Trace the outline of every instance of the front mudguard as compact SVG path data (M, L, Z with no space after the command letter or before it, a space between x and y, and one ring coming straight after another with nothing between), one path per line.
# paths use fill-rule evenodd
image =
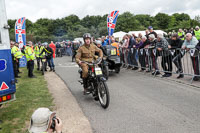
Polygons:
M99 80L105 82L106 82L106 78L104 77L99 77Z

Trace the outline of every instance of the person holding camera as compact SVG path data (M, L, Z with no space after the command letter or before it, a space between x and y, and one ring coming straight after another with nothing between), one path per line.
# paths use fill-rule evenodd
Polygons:
M54 133L54 132L58 133L62 133L62 122L60 118L56 117L55 112L51 112L48 108L38 108L37 111L36 109L32 115L30 123L29 130L28 128L29 133Z

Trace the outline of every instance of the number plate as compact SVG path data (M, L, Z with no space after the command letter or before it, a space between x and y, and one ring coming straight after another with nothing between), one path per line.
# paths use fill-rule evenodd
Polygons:
M102 75L102 71L101 68L95 68L95 73L97 76Z
M42 62L46 62L46 59L42 59Z
M111 51L111 55L116 55L116 49L112 49Z

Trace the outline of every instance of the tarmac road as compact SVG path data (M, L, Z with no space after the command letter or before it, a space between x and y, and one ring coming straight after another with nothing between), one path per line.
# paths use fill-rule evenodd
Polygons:
M200 89L172 81L165 80L164 78L155 78L147 74L142 73L131 70L122 69L119 74L112 73L107 82L109 88L110 94L110 106L105 110L100 106L99 102L93 100L92 96L83 96L83 89L79 82L78 66L74 63L71 62L71 57L63 57L61 58L56 58L55 62L56 66L56 73L63 79L74 96L91 124L94 133L200 133Z

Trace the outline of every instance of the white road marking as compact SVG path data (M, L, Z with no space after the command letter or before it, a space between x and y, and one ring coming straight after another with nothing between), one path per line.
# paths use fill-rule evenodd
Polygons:
M79 67L78 65L73 65L75 66L56 66L59 67L64 67L68 68Z

